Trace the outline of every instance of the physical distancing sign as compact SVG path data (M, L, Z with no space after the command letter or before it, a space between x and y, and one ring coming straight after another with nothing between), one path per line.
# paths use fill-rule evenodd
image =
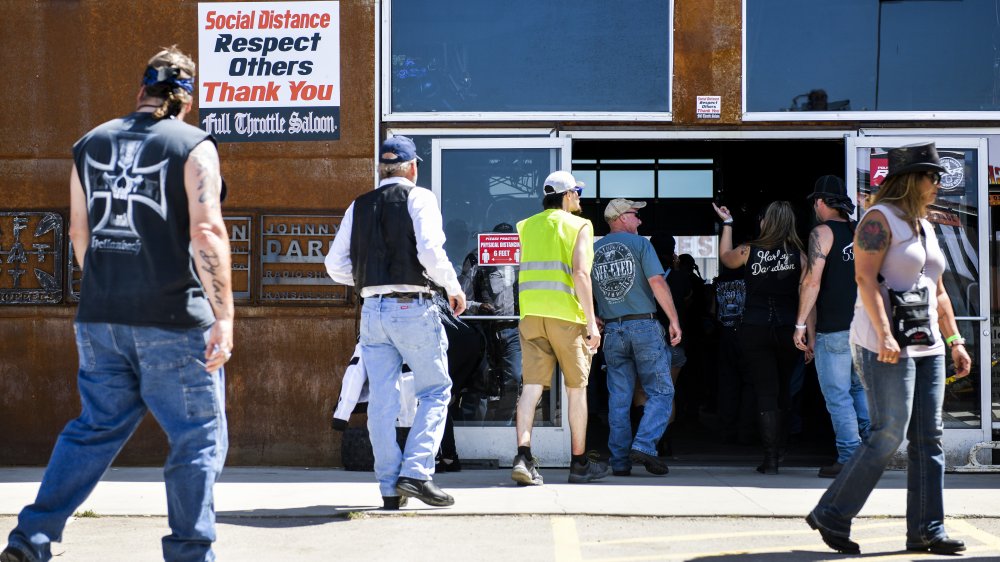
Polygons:
M515 233L479 233L478 238L478 253L479 265L484 266L518 265L520 260L520 247L519 236Z

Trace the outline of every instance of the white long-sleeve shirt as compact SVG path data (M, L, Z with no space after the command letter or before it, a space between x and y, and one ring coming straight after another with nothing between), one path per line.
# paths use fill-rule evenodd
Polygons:
M416 187L410 190L407 202L407 209L412 220L416 238L418 260L432 280L445 289L449 297L463 293L453 266L450 262L444 249L445 238L442 217L433 192L424 188ZM354 286L352 263L350 259L350 245L352 229L354 202L347 209L329 252L325 259L325 266L331 278L338 283ZM400 284L364 287L359 294L364 297L393 292L425 292L427 287L421 286ZM415 185L404 177L393 177L381 180L379 187L390 184Z

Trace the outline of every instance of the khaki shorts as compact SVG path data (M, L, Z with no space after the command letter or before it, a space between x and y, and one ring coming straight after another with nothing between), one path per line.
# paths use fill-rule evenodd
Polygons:
M592 360L592 355L586 345L586 325L546 317L526 316L520 321L519 328L522 357L522 379L524 384L538 384L547 388L551 386L552 376L557 363L562 371L566 386L570 388L583 388L587 386Z

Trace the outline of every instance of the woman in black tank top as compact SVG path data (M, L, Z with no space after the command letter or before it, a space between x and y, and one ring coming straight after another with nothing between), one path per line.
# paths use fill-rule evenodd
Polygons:
M776 201L767 206L761 221L761 234L757 239L734 248L732 242L732 215L726 207L713 206L723 223L720 245L720 259L725 266L731 268L745 267L746 291L745 307L738 335L740 351L754 382L759 412L759 426L765 459L756 471L766 474L777 474L779 453L785 434L786 413L790 405L789 381L800 355L792 340L798 303L798 288L806 265L802 244L797 234L794 211L788 201Z

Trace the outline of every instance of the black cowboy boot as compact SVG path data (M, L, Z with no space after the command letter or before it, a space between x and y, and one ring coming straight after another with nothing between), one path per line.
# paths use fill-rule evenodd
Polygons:
M781 435L781 411L773 410L760 413L759 420L759 426L764 452L763 463L755 469L762 474L778 474L779 454Z

